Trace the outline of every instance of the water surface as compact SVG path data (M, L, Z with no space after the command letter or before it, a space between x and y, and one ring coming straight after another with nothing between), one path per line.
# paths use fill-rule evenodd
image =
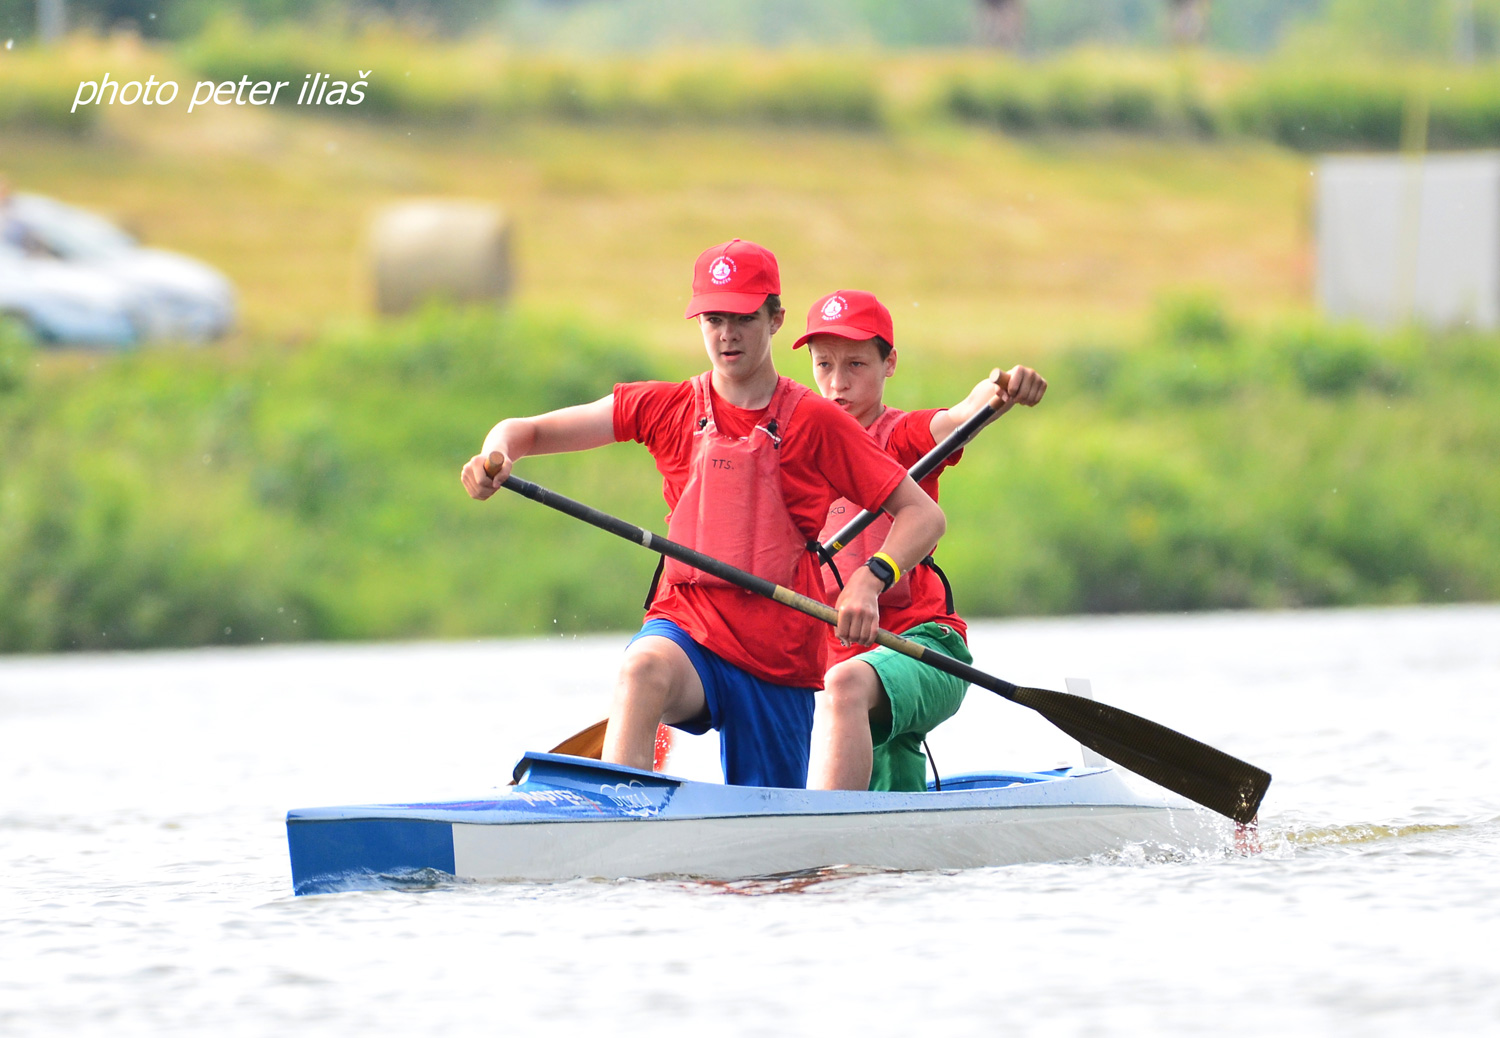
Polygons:
M1067 676L1091 677L1097 697L1217 745L1275 775L1262 815L1263 853L1165 861L1131 853L1094 861L935 873L836 872L819 878L711 884L680 880L486 884L292 898L283 820L288 807L481 796L500 787L522 750L547 747L599 718L624 637L0 659L0 1034L267 1034L285 1030L372 1035L514 1033L522 1028L648 1035L894 1033L1085 1035L1500 1033L1500 787L1493 746L1500 735L1500 607L1445 608L1046 620L979 624L974 631L976 665L1017 682L1059 688ZM1044 767L1078 759L1078 748L1039 717L980 690L931 742L941 768ZM715 747L705 739L677 748L672 771L713 776Z

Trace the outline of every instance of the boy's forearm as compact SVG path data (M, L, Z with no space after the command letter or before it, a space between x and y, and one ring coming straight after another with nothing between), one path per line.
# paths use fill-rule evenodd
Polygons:
M975 386L964 399L949 408L934 415L930 425L930 430L936 442L941 442L983 408L991 404L997 389L1003 391L1007 383L1007 374L995 369L988 378Z
M891 559L902 573L907 572L929 553L944 531L946 522L938 505L907 476L882 506L893 518L893 525L879 551ZM880 578L869 567L860 566L845 582L836 606L839 614L836 635L843 645L870 644L874 637L880 614L878 599L883 587Z
M922 515L898 515L881 550L893 558L904 574L934 550L946 530L946 519L934 501L930 510L924 510Z
M884 508L893 518L892 526L880 550L891 557L903 573L926 557L936 546L946 530L946 519L938 504L907 477L887 501Z
M564 408L536 416L506 419L497 424L485 438L483 452L500 451L513 461L530 455L560 453L584 450L614 442L613 413L613 395L588 404Z
M481 453L487 455L497 451L514 461L534 453L535 431L533 419L527 418L513 418L503 420L494 426L484 440Z

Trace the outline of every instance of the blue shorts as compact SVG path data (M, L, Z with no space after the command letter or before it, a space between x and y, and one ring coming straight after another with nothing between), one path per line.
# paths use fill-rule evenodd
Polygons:
M712 728L721 732L721 763L727 785L802 788L806 786L814 705L814 690L779 685L759 679L697 644L678 624L663 618L650 618L630 642L644 636L665 636L683 649L701 680L706 700L706 714L672 725L691 734L701 734Z

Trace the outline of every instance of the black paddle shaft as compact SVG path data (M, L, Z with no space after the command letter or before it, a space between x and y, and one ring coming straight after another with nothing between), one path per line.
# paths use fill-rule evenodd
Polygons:
M908 473L914 481L919 483L937 469L948 456L962 447L979 432L981 428L995 416L996 408L984 407L946 437L912 466ZM864 510L851 520L822 545L823 552L831 556L846 547L851 540L867 527L881 514L881 510Z
M1271 778L1267 772L1205 744L1129 712L1071 694L1018 686L943 654L880 629L875 642L1037 711L1066 733L1120 765L1199 804L1244 824L1254 820ZM836 626L838 617L834 608L511 474L502 484L505 488L613 534Z

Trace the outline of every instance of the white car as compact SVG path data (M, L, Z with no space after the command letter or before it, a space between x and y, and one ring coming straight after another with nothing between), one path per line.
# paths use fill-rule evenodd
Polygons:
M19 194L12 196L0 216L5 231L0 236L0 315L20 320L40 342L125 347L148 341L204 342L223 336L233 326L236 299L231 283L215 269L190 257L162 250L141 247L133 238L101 217L42 196Z

